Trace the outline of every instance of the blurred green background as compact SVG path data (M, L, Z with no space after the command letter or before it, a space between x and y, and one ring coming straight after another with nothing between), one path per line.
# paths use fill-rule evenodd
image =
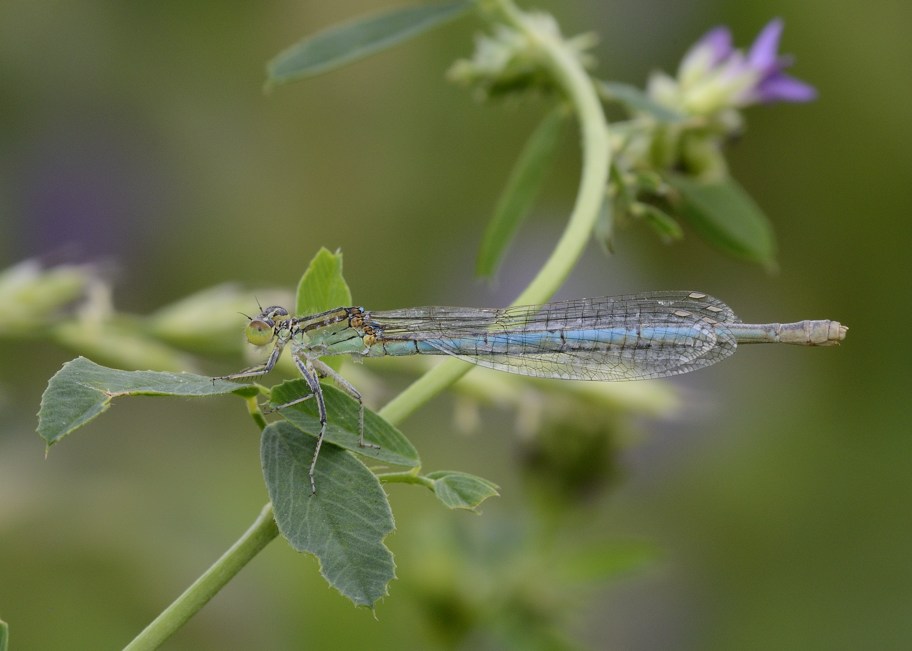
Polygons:
M560 295L571 297L660 289L700 289L725 299L746 320L838 319L852 328L841 349L746 349L724 364L674 380L683 406L670 417L628 423L615 489L595 507L587 532L608 539L648 541L661 551L654 565L581 596L569 629L577 640L597 649L912 649L912 439L908 345L900 344L910 319L911 162L910 6L903 2L579 2L539 2L557 15L566 34L598 30L599 76L642 85L655 66L673 72L684 50L712 25L729 24L742 47L776 14L785 19L783 51L798 56L794 74L819 88L817 103L750 109L747 134L730 152L731 169L775 222L780 250L778 275L724 257L693 237L667 248L641 227L622 232L609 259L594 244ZM370 2L67 3L7 0L0 10L0 269L31 256L75 250L78 258L110 261L118 308L143 314L218 282L291 287L319 246L342 247L355 302L377 309L432 303L500 306L512 299L542 262L569 211L579 172L575 135L567 139L535 214L516 243L494 288L474 281L471 273L480 235L519 148L548 105L543 101L482 107L442 78L451 61L469 54L479 23L470 19L326 76L263 94L264 62L306 33L389 4ZM10 622L14 649L119 648L243 532L264 501L255 431L239 401L126 401L45 458L34 418L45 382L73 353L39 342L0 342L0 618ZM447 512L429 495L401 485L388 487L399 529L390 539L401 576L373 618L324 586L314 562L275 542L164 648L429 648L429 606L416 587L428 583L429 549L455 525L480 538L521 525L531 490L519 477L512 415L482 409L482 430L466 436L453 423L454 400L443 396L405 424L429 468L456 468L485 476L503 486L503 497L486 503L483 516ZM408 379L395 373L376 404Z

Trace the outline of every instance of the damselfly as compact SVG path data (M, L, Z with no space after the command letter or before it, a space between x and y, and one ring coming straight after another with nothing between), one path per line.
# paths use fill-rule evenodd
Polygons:
M319 358L343 354L361 358L423 354L452 356L478 365L517 374L546 378L603 381L623 381L665 377L704 368L731 355L739 344L784 343L813 346L836 345L845 338L847 328L833 320L809 320L792 323L743 324L723 302L699 292L674 291L574 300L499 309L433 306L374 312L358 307L341 307L314 315L292 316L281 306L266 307L246 325L245 336L255 346L275 345L265 363L222 378L233 380L261 376L272 370L287 345L312 394L278 408L315 397L321 427L309 473L311 488L315 493L314 470L328 419L319 378L331 377L338 386L361 403L359 391ZM363 441L363 404L361 406L359 445L377 447Z

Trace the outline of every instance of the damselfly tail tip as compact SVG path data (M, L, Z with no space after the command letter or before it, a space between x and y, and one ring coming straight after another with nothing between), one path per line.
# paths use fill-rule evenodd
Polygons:
M848 327L836 321L828 321L827 324L826 335L824 340L817 343L814 345L827 346L839 345L845 338L847 333Z
M836 330L835 337L835 343L837 343L844 340L846 336L848 330L848 326L843 325L837 322L833 322L833 326L834 326Z

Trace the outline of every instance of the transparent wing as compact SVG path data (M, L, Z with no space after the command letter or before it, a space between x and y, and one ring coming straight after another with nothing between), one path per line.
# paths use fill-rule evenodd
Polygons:
M724 324L739 321L727 305L702 293L681 291L651 293L556 302L538 306L520 306L502 309L440 307L425 307L372 313L372 322L383 341L410 341L424 344L415 348L419 352L439 351L482 366L518 374L551 378L597 380L631 380L663 377L687 372L710 365L732 354L736 347L735 338Z

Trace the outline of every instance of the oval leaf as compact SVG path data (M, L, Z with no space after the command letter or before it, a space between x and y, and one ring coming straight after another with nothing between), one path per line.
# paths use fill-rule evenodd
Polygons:
M315 471L317 493L312 495L308 473L316 441L286 421L278 421L266 427L262 434L261 456L265 480L279 530L296 551L311 553L318 558L322 576L336 589L356 604L372 607L377 600L387 594L387 584L396 577L393 556L382 540L395 528L388 500L375 475L351 454L331 444L323 444Z
M372 459L401 466L418 467L420 463L417 451L402 433L377 414L366 409L364 415L364 435L367 442L379 445L380 449L359 446L359 403L348 395L332 386L323 383L322 387L327 413L325 440ZM315 437L319 434L320 424L315 401L311 399L282 409L279 413L297 428ZM273 405L283 405L311 393L304 379L295 379L272 388L271 401Z
M343 258L340 249L333 253L324 247L321 247L300 279L296 292L295 315L310 315L340 307L347 307L352 305L351 292L342 274ZM338 371L342 363L341 357L332 357L325 360L326 364Z
M602 203L598 217L593 230L593 235L607 256L614 253L614 238L615 216L616 210L615 203L618 202L610 197L604 197Z
M730 178L720 182L702 183L678 174L668 174L665 179L680 195L680 213L704 239L721 249L737 257L760 263L769 268L775 267L775 242L772 226L759 207L737 182Z
M254 387L192 374L151 371L125 371L101 366L84 357L80 357L66 363L51 379L42 397L39 413L38 433L49 446L86 424L108 409L112 400L117 397L137 395L197 397L234 393L240 395L255 395L258 390Z
M485 479L466 473L454 471L435 471L425 476L434 481L433 490L438 499L451 509L462 509L475 510L477 506L490 497L499 496L497 485Z
M296 315L303 315L314 314L339 307L346 307L351 306L352 299L350 290L342 275L342 254L339 250L334 254L325 248L321 248L311 261L299 282L296 293Z
M683 238L683 231L679 223L672 217L654 205L638 202L631 209L632 213L638 217L644 219L647 223L666 244Z
M311 37L306 38L278 55L267 66L269 84L278 84L324 73L392 46L455 19L472 5L471 0L461 0L451 3L400 8L366 17L332 27Z
M559 141L566 115L562 107L558 107L544 119L529 138L515 165L505 188L499 199L493 216L486 229L476 263L476 275L489 278L495 274L501 259L521 223L532 208L548 166L553 158Z

